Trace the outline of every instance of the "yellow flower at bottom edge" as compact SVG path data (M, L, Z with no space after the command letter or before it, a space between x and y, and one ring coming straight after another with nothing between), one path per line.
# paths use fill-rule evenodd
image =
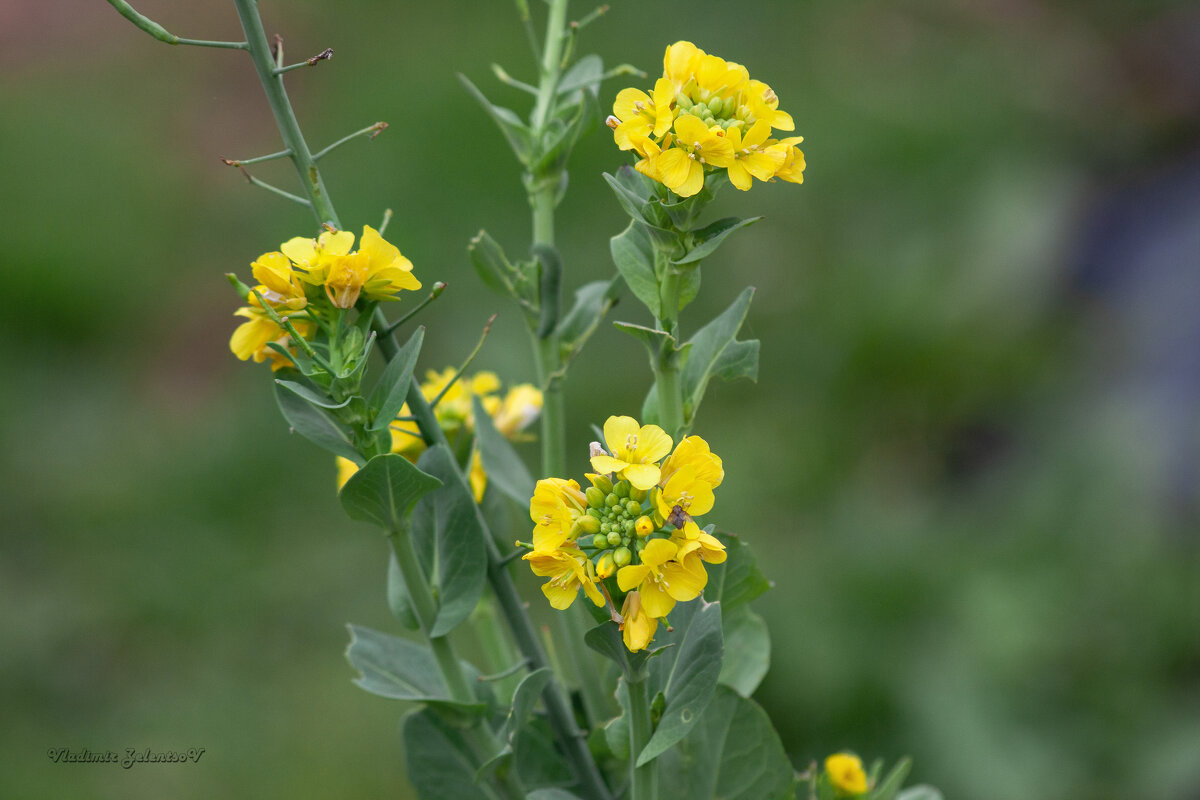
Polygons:
M688 558L697 558L709 563L723 563L727 558L726 547L720 540L703 530L694 521L688 520L682 529L672 532L670 540L676 544L678 548L675 559L685 564Z
M230 348L236 357L244 361L252 358L258 364L270 358L272 371L292 366L291 360L269 346L272 343L288 347L291 341L291 336L285 329L269 317L260 307L248 306L233 312L238 316L246 317L248 320L237 327L231 337ZM293 326L301 336L308 337L316 327L312 322L304 320L295 320Z
M620 627L625 646L632 652L637 652L645 648L652 641L658 627L658 619L645 613L638 591L632 591L627 594L622 607L622 621Z
M530 519L536 523L532 534L534 549L539 550L554 550L567 540L576 520L582 515L587 507L587 500L578 483L572 479L549 478L538 481L530 503Z
M860 758L848 753L839 753L829 756L825 761L825 771L833 787L840 795L856 797L865 794L869 789L867 778Z

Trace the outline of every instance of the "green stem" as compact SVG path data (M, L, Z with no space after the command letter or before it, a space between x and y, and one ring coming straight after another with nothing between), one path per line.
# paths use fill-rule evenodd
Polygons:
M673 439L677 439L684 426L684 413L679 361L670 342L664 342L662 350L654 365L660 425ZM658 322L659 328L673 336L678 343L679 337L678 315L681 275L672 265L663 262L660 273L663 277L660 289L661 316ZM665 257L656 251L656 261L665 261Z
M561 69L561 61L568 0L550 0L550 5L542 58L538 97L531 118L531 127L535 130L541 130L549 116L552 108Z
M398 565L419 626L429 642L452 700L462 703L473 703L475 699L474 693L465 679L452 645L446 636L429 637L436 616L437 606L426 577L420 566L408 530L393 530L388 533Z
M488 558L488 580L519 650L528 659L530 671L548 666L549 662L524 603L507 568L507 560L500 552L479 507L474 505L476 519L482 531ZM586 744L586 734L579 730L567 696L557 682L551 682L543 693L543 701L556 739L564 749L568 760L572 765L584 795L592 800L609 800L611 795ZM419 386L413 383L406 397L411 412L427 445L450 446ZM379 347L385 358L391 360L398 351L398 346L392 337L380 336ZM372 327L377 331L387 330L388 325L382 311L377 309ZM464 491L470 491L466 478L460 470L455 470L455 477Z
M320 224L328 223L337 228L341 226L311 152L304 138L285 90L282 77L276 70L276 64L254 0L234 0L241 24L245 33L247 46L285 146L291 152L290 156L301 182L310 198L312 209Z
M643 750L653 733L650 715L650 706L645 677L632 681L627 674L626 678L630 702L630 754L631 788L630 800L657 800L657 779L656 771L657 759L639 767L636 765L639 753Z
M565 399L560 378L553 375L561 366L559 358L559 339L555 334L541 340L531 330L531 336L536 363L538 383L543 389L543 405L541 416L542 475L548 477L561 477L567 475L565 419Z

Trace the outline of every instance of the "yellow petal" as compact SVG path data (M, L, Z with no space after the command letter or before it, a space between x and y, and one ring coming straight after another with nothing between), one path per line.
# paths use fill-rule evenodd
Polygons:
M614 115L623 122L629 122L639 116L644 111L654 109L654 101L644 92L635 88L626 88L619 92L614 102L613 111Z
M319 235L317 243L324 255L343 256L349 254L353 246L354 236L350 231L324 231Z
M622 476L629 481L634 488L647 491L657 485L660 475L660 470L658 466L653 464L629 464L620 471ZM595 459L593 459L593 468L595 468Z
M674 543L667 539L651 539L641 553L642 564L648 567L658 567L674 557L678 548Z
M542 585L542 591L549 601L552 607L559 610L566 610L572 605L578 593L578 587L572 583L568 586L564 586L553 580Z
M706 585L708 577L701 560L698 556L692 556L683 563L671 562L663 565L662 571L667 593L677 601L686 602L696 598L701 594Z
M684 181L676 186L670 187L679 197L690 197L695 195L703 188L704 182L704 171L702 165L696 161L691 159L687 159L688 168L688 172Z
M697 143L701 143L711 136L709 129L699 118L691 114L681 114L675 121L674 130L680 141L689 147L694 147Z
M657 582L646 582L639 591L642 607L647 615L654 618L661 618L667 616L674 607L676 600Z
M644 564L624 566L617 573L618 585L622 591L629 591L635 588L644 581L647 575L649 575L651 568Z
M291 261L299 266L307 269L315 262L317 254L315 239L303 237L294 237L281 245L281 250Z
M638 422L634 418L627 416L610 416L605 422L603 428L604 438L610 452L618 459L628 459L627 444L632 437L636 437L640 429Z
M638 449L637 454L639 462L646 463L656 462L660 460L670 452L673 444L671 437L659 426L650 424L641 427L638 433Z
M629 466L627 462L605 455L599 455L591 458L591 467L599 474L607 474L621 471Z

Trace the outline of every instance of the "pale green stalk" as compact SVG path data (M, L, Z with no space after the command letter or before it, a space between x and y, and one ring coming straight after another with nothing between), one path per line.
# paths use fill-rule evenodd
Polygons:
M630 800L657 800L657 758L641 766L637 766L638 755L647 744L653 733L650 711L650 704L644 674L634 681L627 673L626 679L630 703L630 749L631 791Z
M682 387L680 379L680 366L669 343L664 343L661 351L653 366L656 382L659 418L660 426L676 441L684 427ZM658 322L659 329L669 333L678 342L679 336L678 313L681 275L660 251L655 252L656 261L665 262L660 265L664 275L660 290L661 316Z

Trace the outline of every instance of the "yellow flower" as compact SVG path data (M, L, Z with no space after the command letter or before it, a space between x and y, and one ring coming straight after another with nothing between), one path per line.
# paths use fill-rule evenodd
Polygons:
M778 110L779 98L767 84L757 80L748 80L744 95L749 118L766 121L772 128L787 131L794 131L794 121L788 113Z
M298 274L294 271L288 258L282 252L270 252L264 254L251 264L253 277L261 284L256 289L266 302L275 309L285 309L289 311L302 310L308 303Z
M645 612L638 592L634 591L627 594L621 610L622 620L620 627L625 645L631 652L637 652L645 648L653 640L659 620Z
M509 389L498 409L492 412L494 425L501 434L510 439L534 422L541 412L544 400L542 392L530 384L520 384Z
M803 172L805 168L805 160L803 152L796 145L803 141L803 137L789 137L773 145L769 149L776 149L784 153L784 160L775 175L783 180L795 183L803 183Z
M692 435L682 439L670 456L662 463L660 483L664 482L680 469L689 466L694 467L696 478L705 481L714 489L723 481L724 473L721 458L712 453L707 441L698 436Z
M825 771L833 787L839 795L855 797L867 793L869 789L867 778L861 761L858 757L848 753L840 753L829 756L825 761Z
M402 290L417 290L422 285L412 274L412 263L393 245L387 242L371 226L364 226L359 251L334 257L330 261L324 283L329 300L338 308L347 309L353 307L361 295L369 300L396 300L395 294Z
M671 541L677 545L678 549L675 558L682 563L686 563L690 558L696 558L709 563L723 563L727 557L725 545L720 540L704 531L694 521L688 520L682 529L678 529L671 534Z
M672 561L679 549L674 542L664 539L651 539L641 553L641 564L622 567L617 574L618 584L622 591L637 590L641 596L641 605L651 617L661 618L669 614L677 601L686 602L699 596L707 582L707 575L701 563L689 564Z
M326 272L334 259L349 254L354 243L354 235L347 231L323 231L317 239L301 237L295 237L281 245L281 251L297 266L306 271L301 277L308 282L319 285L324 283Z
M767 121L759 119L750 129L743 138L740 127L730 127L727 132L727 137L733 152L734 159L727 169L729 180L736 188L745 191L750 189L753 177L761 181L769 181L783 165L786 159L786 151L763 146L771 132L771 126Z
M610 117L609 125L613 127L615 142L621 150L640 149L641 143L650 136L661 137L670 129L676 113L675 104L675 88L670 80L664 77L657 80L651 96L636 88L626 88L619 92L613 105L613 114L618 124L614 125Z
M681 90L692 78L698 67L701 59L705 54L691 42L685 41L679 41L667 47L664 56L664 76L670 80L677 91Z
M571 544L551 550L534 550L524 555L523 560L529 561L532 571L538 576L552 578L542 586L542 591L554 609L565 610L572 605L581 586L590 600L597 606L602 606L604 601L595 585L596 578L593 564L578 548Z
M569 538L575 522L584 512L587 507L587 500L577 481L554 478L548 478L538 481L530 504L530 517L536 523L532 535L535 550L552 550L557 548Z
M591 457L592 468L598 473L615 473L628 480L637 489L648 490L658 482L660 471L656 463L671 451L672 439L657 425L640 426L631 416L610 416L603 427L605 440L611 455L602 454Z
M230 348L237 358L244 360L252 358L258 364L270 358L273 371L286 367L292 366L292 361L269 346L272 343L287 347L291 345L291 335L277 323L258 305L253 296L250 301L253 305L241 308L234 312L236 316L246 317L248 321L238 326L230 339ZM316 326L308 320L295 320L292 325L301 336L308 337Z
M733 150L731 144L724 136L717 133L697 117L690 114L684 114L677 118L674 125L674 145L656 153L651 142L646 148L648 164L641 162L635 166L641 171L660 181L681 197L689 197L698 193L704 186L704 166L727 167L733 162Z
M359 466L349 459L341 456L337 456L336 461L337 475L336 484L339 492L350 478L358 471Z

